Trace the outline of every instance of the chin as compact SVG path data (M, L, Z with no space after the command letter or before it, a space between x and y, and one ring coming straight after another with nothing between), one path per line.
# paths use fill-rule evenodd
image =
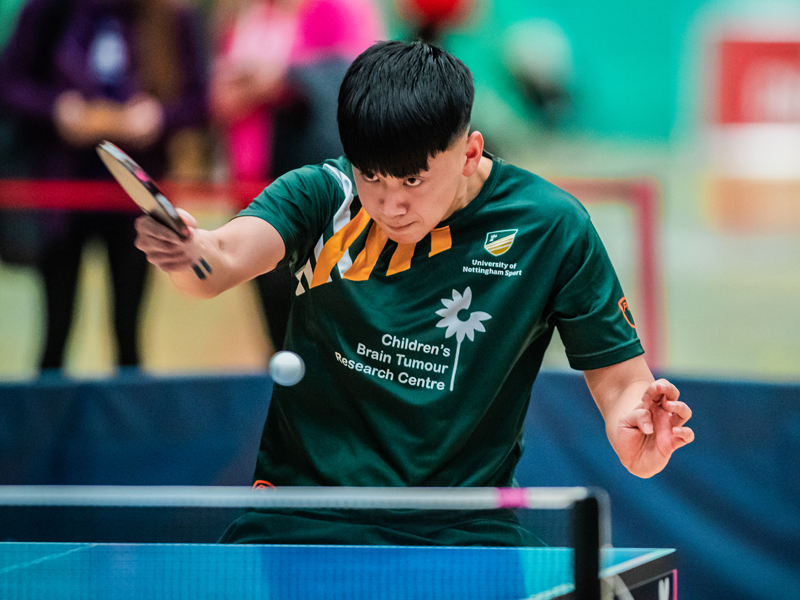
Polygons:
M427 232L422 232L418 223L411 223L408 227L397 230L385 224L378 224L390 240L394 241L397 243L415 243L421 240Z
M389 239L399 244L415 244L422 240L428 232L420 232L418 228L414 228L412 227L407 230L396 232L389 230L385 230Z

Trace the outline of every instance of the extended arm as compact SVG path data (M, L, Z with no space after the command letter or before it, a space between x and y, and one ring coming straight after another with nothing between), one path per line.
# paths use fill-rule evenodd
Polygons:
M212 231L197 228L195 219L185 211L177 209L189 227L189 235L184 241L171 230L145 215L136 220L136 246L146 254L147 260L169 274L176 287L190 295L201 298L209 298L273 269L284 256L285 248L281 237L272 225L257 217L239 217ZM211 273L203 281L197 277L191 267L202 258L209 265Z
M643 355L615 365L584 372L585 379L595 401L605 421L608 439L624 466L633 474L645 478L655 475L664 468L675 450L693 441L695 433L685 424L691 416L691 409L679 399L679 392L673 384L663 378L655 381Z

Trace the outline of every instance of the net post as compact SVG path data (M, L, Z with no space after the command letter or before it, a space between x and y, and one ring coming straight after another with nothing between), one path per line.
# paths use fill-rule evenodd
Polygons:
M575 501L571 510L574 557L574 600L601 600L600 561L600 551L603 546L610 546L610 508L608 495L604 490L597 488L589 488L586 498Z

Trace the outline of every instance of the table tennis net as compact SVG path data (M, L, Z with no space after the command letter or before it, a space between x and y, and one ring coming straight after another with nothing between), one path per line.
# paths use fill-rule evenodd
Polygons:
M342 596L330 588L322 598L420 597L418 593L390 596L384 588L406 589L408 571L428 590L441 590L431 597L465 597L486 598L487 587L507 587L512 581L524 595L510 597L542 599L567 594L576 598L597 598L599 549L609 539L608 499L602 491L583 488L289 488L254 490L246 488L205 487L65 486L0 486L0 589L4 598L39 597L26 588L42 578L24 576L28 568L8 570L10 565L37 564L39 553L78 552L91 573L131 559L144 579L169 580L176 591L167 597L198 597L164 570L169 567L194 581L198 578L231 578L226 569L235 571L235 580L266 577L282 593L265 597L314 598L313 581L338 582ZM217 543L231 524L252 509L270 515L321 514L344 521L335 538L306 536L245 551L243 546ZM526 546L514 549L512 559L503 550L508 541L491 537L496 515L498 520L514 519L529 536L522 538ZM432 535L432 541L415 533L475 522L473 515L486 519L486 526L477 526L481 535ZM467 548L441 548L446 554L436 554L436 545L497 546L487 555L479 555ZM366 535L378 523L381 531L400 530L398 538ZM402 555L401 546L417 547L416 552L429 545L426 555ZM359 577L383 581L379 594L370 582L358 582ZM251 590L239 597L250 597L255 581L241 585ZM381 568L357 571L377 560ZM136 558L124 554L136 547ZM94 597L86 590L80 597ZM142 554L153 559L145 564Z

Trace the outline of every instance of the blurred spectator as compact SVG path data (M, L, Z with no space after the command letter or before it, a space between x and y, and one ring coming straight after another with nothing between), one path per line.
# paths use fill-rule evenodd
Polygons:
M224 134L225 156L230 178L234 180L262 180L277 177L295 168L340 156L342 152L336 120L336 108L339 86L350 63L360 52L385 36L381 15L372 0L219 0L211 28L215 44L215 57L211 83L211 111ZM275 350L282 348L294 288L292 274L284 267L256 279L262 305Z
M29 266L37 250L38 244L39 215L37 211L0 209L0 259L7 264ZM31 146L24 143L18 125L18 119L6 110L0 110L0 178L24 178L30 175L31 155ZM0 4L0 54L14 30L18 15L26 0L3 0Z
M0 176L12 176L22 172L19 166L22 162L14 149L15 134L13 120L3 110L0 114ZM4 47L13 30L18 14L26 0L3 0L0 4L0 53Z
M93 149L98 141L106 138L122 146L154 177L164 176L171 139L186 147L187 133L204 123L208 114L203 33L194 10L180 0L28 0L0 59L0 101L17 119L18 128L32 152L31 176L54 179L89 179L110 177ZM40 223L41 247L35 261L43 275L46 295L47 329L45 348L40 363L41 370L60 369L72 320L80 262L84 246L90 239L100 238L107 246L113 290L114 327L119 366L139 365L138 322L147 271L145 256L133 247L135 213L55 211L44 212Z
M571 43L562 28L554 22L546 19L532 19L515 23L504 35L503 54L505 64L525 98L538 114L546 127L553 129L559 125L571 107L572 98L569 90L573 76L573 64Z
M420 39L429 43L442 45L442 37L449 30L459 25L470 17L475 7L475 0L395 0L394 4L400 16L414 26L412 39Z

